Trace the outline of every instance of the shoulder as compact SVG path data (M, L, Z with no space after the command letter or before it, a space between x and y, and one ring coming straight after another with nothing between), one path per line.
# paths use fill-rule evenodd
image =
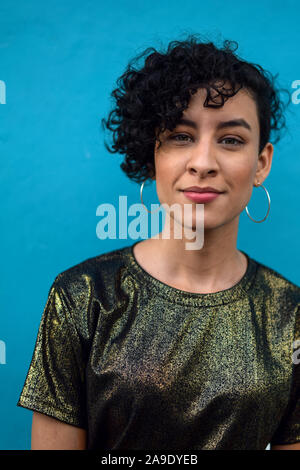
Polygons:
M56 277L50 289L57 293L60 302L67 317L71 323L76 325L79 331L82 335L87 337L93 329L93 325L96 323L100 313L112 312L116 304L122 302L126 296L126 280L128 276L128 265L129 255L131 247L124 247L100 255L89 258L78 263L59 273Z
M293 320L298 326L300 321L300 288L298 285L276 270L258 261L254 260L257 265L257 269L254 283L252 287L252 295L262 300L268 312L272 312L271 318L277 317L282 322ZM282 326L285 323L281 323Z
M258 261L254 260L257 264L256 283L264 288L267 293L269 292L277 296L284 297L288 300L296 304L300 304L300 287L298 285L276 270Z
M83 288L90 288L104 287L104 284L113 282L113 277L117 275L122 269L127 269L129 252L131 247L122 247L84 260L60 272L55 279L55 284L66 289L72 288L76 293L76 288L79 292Z

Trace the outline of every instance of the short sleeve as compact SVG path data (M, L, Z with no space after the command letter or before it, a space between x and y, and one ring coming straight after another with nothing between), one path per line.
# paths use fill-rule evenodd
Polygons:
M298 306L296 313L294 341L293 344L293 352L292 357L293 369L292 384L289 403L280 424L271 440L271 445L286 445L298 442L300 442L300 306Z
M17 405L31 410L40 412L72 425L86 428L85 367L80 337L77 331L72 310L72 301L68 296L63 286L59 281L59 274L51 286L48 294L48 298L43 312L31 361L22 391Z

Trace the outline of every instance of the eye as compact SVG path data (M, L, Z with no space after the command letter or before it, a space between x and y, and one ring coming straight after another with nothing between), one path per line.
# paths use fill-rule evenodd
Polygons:
M239 146L244 144L244 142L240 140L233 137L226 137L222 139L221 142L226 141L227 141L227 144L225 145L235 146ZM181 134L176 134L169 136L169 139L178 142L187 142L187 139L191 139L192 138L188 135L180 133Z
M183 142L187 140L184 138L189 138L191 137L185 134L178 134L168 137L172 140L178 141L178 142ZM181 138L178 140L177 139L179 137ZM181 139L182 136L183 139Z
M227 145L240 146L238 145L243 145L244 143L245 142L241 141L240 140L233 137L226 137L222 139L221 142L226 141L232 141Z

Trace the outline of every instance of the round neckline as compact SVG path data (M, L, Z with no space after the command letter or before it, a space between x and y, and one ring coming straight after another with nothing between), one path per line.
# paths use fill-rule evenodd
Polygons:
M227 289L212 293L197 293L185 291L172 286L165 283L156 278L149 273L140 265L135 257L133 250L135 245L136 245L141 241L138 241L133 244L124 248L124 249L128 256L129 265L133 274L140 280L145 282L147 287L151 289L155 294L163 297L169 300L173 303L179 303L187 305L210 306L232 302L246 295L250 288L254 280L257 268L257 263L246 253L242 250L240 250L246 257L248 262L246 272L239 282Z

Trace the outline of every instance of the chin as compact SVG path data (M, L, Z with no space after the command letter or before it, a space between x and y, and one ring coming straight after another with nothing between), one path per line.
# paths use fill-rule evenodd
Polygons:
M214 216L214 220L208 220L208 218L205 218L203 223L202 226L199 224L198 231L205 230L203 231L215 229L224 225L224 221L223 223L217 223ZM193 220L192 224L190 225L185 224L183 227L183 229L196 231L197 228L196 221Z

